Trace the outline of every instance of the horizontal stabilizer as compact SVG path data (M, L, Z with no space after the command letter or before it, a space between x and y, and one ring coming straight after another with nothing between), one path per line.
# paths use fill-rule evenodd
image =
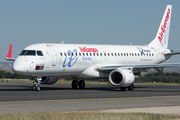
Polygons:
M180 54L180 52L173 52L169 53L164 54L166 55L176 55Z

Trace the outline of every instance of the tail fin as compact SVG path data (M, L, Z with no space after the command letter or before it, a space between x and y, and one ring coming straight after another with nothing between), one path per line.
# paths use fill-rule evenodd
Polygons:
M167 49L168 47L169 32L170 28L171 15L172 11L172 5L167 5L166 9L165 11L161 22L157 33L155 39L149 43L148 47L149 46L155 48L160 48L164 49L163 48Z
M9 51L8 50L8 55L6 56L6 60L15 61L15 58L12 58L12 44L10 44Z

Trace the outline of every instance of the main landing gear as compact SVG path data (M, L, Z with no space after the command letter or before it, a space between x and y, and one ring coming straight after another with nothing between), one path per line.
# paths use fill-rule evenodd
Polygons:
M85 84L84 80L80 80L80 81L75 79L71 82L73 83L71 84L73 89L77 89L79 85L79 89L84 89L85 88Z
M131 85L127 87L120 87L121 92L122 91L126 91L126 88L130 91L133 91L134 87L134 86L133 82Z

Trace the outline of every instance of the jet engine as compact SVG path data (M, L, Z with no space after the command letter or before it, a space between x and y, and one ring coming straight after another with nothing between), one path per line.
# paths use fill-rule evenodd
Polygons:
M53 84L57 82L58 78L59 77L37 77L37 81L41 84Z
M113 86L114 85L117 86L117 85L125 87L127 87L133 83L135 78L135 77L131 69L125 68L126 69L119 68L117 69L116 69L110 72L109 76L109 80Z

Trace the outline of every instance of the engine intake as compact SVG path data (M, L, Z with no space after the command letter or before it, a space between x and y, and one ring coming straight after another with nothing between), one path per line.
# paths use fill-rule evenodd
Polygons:
M38 83L43 84L53 84L57 82L58 78L59 77L37 77L37 79Z
M132 84L133 83L135 78L133 73L132 70L127 69L123 69L120 68L116 69L111 72L110 72L109 76L109 80L113 86L114 85L117 86L117 85L126 87Z

